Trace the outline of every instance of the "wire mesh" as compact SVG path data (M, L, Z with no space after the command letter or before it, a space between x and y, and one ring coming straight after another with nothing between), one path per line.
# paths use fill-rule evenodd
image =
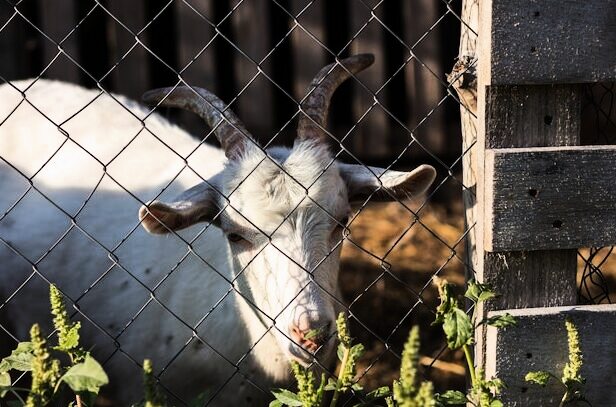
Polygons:
M206 390L203 404L220 405L225 396L248 386L268 399L269 383L249 363L263 348L271 331L293 339L275 323L281 314L269 315L238 285L247 268L230 275L219 262L204 255L203 245L216 228L207 223L190 233L176 233L160 239L176 242L174 254L162 253L155 264L137 267L134 260L143 254L127 248L144 234L138 219L107 235L101 235L115 214L101 212L101 225L86 224L87 215L103 201L108 188L136 204L171 196L186 177L215 186L192 162L213 141L212 132L192 116L160 107L154 110L137 110L134 100L151 87L187 85L209 87L238 113L262 147L263 160L286 172L268 146L291 144L310 78L324 65L362 51L376 54L375 66L341 87L332 104L327 136L335 160L402 171L424 162L434 166L440 175L425 197L377 203L374 194L367 197L348 220L348 233L320 260L319 265L343 242L338 290L323 289L326 298L349 314L353 335L368 348L359 370L359 380L367 389L389 384L397 374L402 347L411 324L422 328L422 363L439 390L464 388L463 354L447 350L440 329L430 326L438 300L430 281L436 274L464 286L464 239L469 231L463 220L462 192L470 189L462 183L461 168L464 155L459 135L459 100L444 80L457 55L461 1L424 2L344 1L239 1L167 0L124 2L114 0L47 2L4 0L0 9L0 44L12 57L0 61L0 76L7 87L18 89L22 96L17 106L3 106L0 124L0 178L15 182L15 188L0 198L0 255L6 277L0 286L0 351L2 355L28 334L22 329L43 314L47 302L40 298L41 288L55 282L67 297L90 342L86 343L109 371L116 388L139 382L142 361L156 350L141 343L149 335L165 357L155 361L156 377L174 404L187 405L196 394ZM25 171L8 159L2 139L18 111L27 107L61 139L32 172ZM104 158L91 150L72 126L103 100L110 100L128 123L123 146ZM236 297L250 304L263 319L266 329L237 354L229 355L211 333L210 320L221 312L236 315ZM88 157L101 171L89 190L73 200L63 200L61 192L40 181L69 147ZM152 159L169 161L168 178L143 195L125 181L138 174L114 174L113 164L129 158L143 139L158 143ZM38 101L29 94L47 78L60 79L93 89L78 107L59 118L37 107ZM611 276L604 271L613 250L604 248L579 251L581 301L608 301ZM587 124L614 143L613 85L598 84L588 87ZM48 235L45 247L23 247L9 236L32 233L23 223L42 208L65 220L67 226ZM227 288L196 315L185 311L195 290L190 263L215 276ZM161 128L151 129L149 124L158 112L198 137L189 151L174 151ZM205 383L187 375L181 380L194 394L173 389L170 378L199 363L220 365L219 376ZM272 234L296 211L296 204L266 236L271 240L254 257L269 247L308 274L313 273L272 241ZM333 223L341 220L316 200L312 200ZM123 291L133 293L130 304L124 302ZM251 172L238 181L238 188L250 178ZM238 214L258 230L247 214ZM306 286L282 308L286 309ZM32 76L28 83L15 80ZM157 246L140 249L157 252ZM326 169L315 175L317 182ZM333 367L322 365L330 374Z
M612 82L588 84L584 85L584 96L582 110L582 129L581 140L583 145L616 145L616 84ZM616 270L616 255L613 247L586 248L578 251L578 294L580 303L589 304L611 303L611 296L614 292L614 277Z

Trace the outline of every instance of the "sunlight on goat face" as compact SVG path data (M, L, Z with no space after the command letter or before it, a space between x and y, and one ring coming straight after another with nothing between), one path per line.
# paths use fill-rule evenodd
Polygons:
M332 352L334 341L326 341L335 331L335 312L339 263L343 228L350 210L344 183L335 164L330 165L332 158L326 149L309 142L297 144L293 149L272 149L269 153L276 162L257 151L252 152L243 159L230 164L225 171L224 193L229 196L230 203L220 223L229 241L240 292L243 284L249 289L259 310L275 321L275 326L271 331L288 357L308 364L311 360L311 355L318 351L318 355L327 358Z

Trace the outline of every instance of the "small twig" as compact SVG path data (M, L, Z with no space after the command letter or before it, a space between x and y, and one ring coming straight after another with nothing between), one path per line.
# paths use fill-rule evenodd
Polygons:
M80 396L78 395L76 395L76 407L83 407L82 401Z

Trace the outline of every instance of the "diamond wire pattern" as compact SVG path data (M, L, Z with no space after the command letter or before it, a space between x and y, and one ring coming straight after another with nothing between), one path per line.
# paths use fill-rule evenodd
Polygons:
M192 86L182 78L182 74L211 46L215 39L223 40L238 54L256 67L257 71L229 102L230 107L260 75L297 105L297 111L265 144L263 149L272 144L281 132L303 113L300 106L303 99L298 101L275 81L262 67L280 45L290 37L294 30L301 30L324 50L327 55L336 59L350 48L369 25L378 24L379 29L391 36L407 50L408 56L376 91L372 91L354 76L351 80L372 97L372 102L342 137L337 137L324 129L338 149L328 167L343 154L350 157L354 163L364 165L362 161L343 145L344 141L353 137L355 129L361 126L373 109L378 108L403 129L409 140L400 153L385 168L393 168L403 160L403 156L411 149L419 149L448 174L418 208L411 208L406 202L397 202L413 218L383 255L373 253L359 241L355 241L349 233L344 233L347 243L379 263L382 272L347 304L334 293L327 293L331 299L346 308L357 327L365 331L384 344L384 350L369 362L366 368L360 372L360 377L365 377L386 352L400 359L400 344L392 345L390 341L419 308L425 308L430 313L435 311L423 298L424 292L430 288L430 278L417 289L397 275L393 264L386 258L412 230L420 228L449 250L449 256L443 258L440 266L432 272L437 276L453 259L465 264L458 248L469 230L461 231L457 240L451 244L422 221L421 215L425 208L447 181L467 190L454 171L460 163L465 151L449 166L438 154L422 144L415 136L417 129L425 123L435 111L448 102L460 103L457 96L449 87L444 78L432 71L416 52L416 48L447 18L461 19L454 10L455 2L442 0L447 9L414 44L408 44L377 15L383 1L371 6L364 1L354 1L350 7L365 7L370 16L339 50L332 50L302 25L299 19L317 1L309 1L296 16L285 7L286 2L272 0L293 22L289 29L267 54L259 61L253 59L219 29L246 0L238 0L219 22L215 23L196 9L189 0L170 0L137 32L133 31L106 7L106 2L95 0L88 11L60 41L56 42L19 9L26 0L15 2L5 0L13 10L12 15L0 29L0 33L16 19L28 25L47 41L57 47L58 51L29 86L33 86L62 55L78 68L80 72L94 82L99 90L98 95L63 122L56 123L25 97L26 90L22 91L23 100L19 103L27 103L55 127L66 138L32 177L20 171L0 155L0 160L19 174L29 186L0 217L1 222L30 193L36 193L61 212L70 221L70 225L41 257L31 260L0 235L0 243L30 264L32 271L12 294L0 304L0 311L19 295L31 280L37 278L52 283L39 269L39 265L71 232L75 231L104 251L111 262L110 266L101 274L78 296L69 299L74 309L74 315L78 315L114 343L115 349L104 362L111 360L118 353L139 367L141 363L123 349L119 341L122 336L151 304L156 304L191 332L190 337L169 359L159 372L158 379L162 376L192 342L197 341L209 348L228 363L235 370L221 387L213 391L209 397L211 401L237 375L243 376L252 386L260 387L250 377L240 370L240 364L253 350L261 339L257 340L238 360L230 360L210 345L196 331L223 301L232 293L242 296L247 302L252 301L234 288L233 284L243 273L245 269L240 271L233 280L229 280L194 249L193 244L211 225L205 225L193 239L187 240L174 233L176 238L181 239L186 245L186 252L161 278L153 287L149 287L121 263L116 253L121 246L141 225L136 221L129 231L116 245L108 246L103 244L79 225L78 217L90 200L105 177L109 179L130 196L143 204L138 197L110 175L105 169L139 137L144 137L144 132L153 137L183 161L184 165L162 190L161 195L185 170L200 176L188 163L188 159L201 144L185 157L175 151L146 126L146 120L155 109L151 110L145 117L138 117L119 100L105 89L102 83L136 47L141 47L153 58L176 76L178 80L174 86ZM126 145L109 162L103 162L76 141L62 126L93 103L102 95L108 95L119 105L141 122L141 129L128 140ZM190 9L214 30L214 35L185 66L177 70L148 47L141 38L152 24L167 9L180 1ZM56 155L66 143L72 143L98 163L103 170L103 174L82 204L74 213L69 213L37 187L35 177ZM177 270L188 257L193 258L212 269L229 284L229 289L195 324L188 324L157 297L157 291ZM103 10L108 17L133 36L135 41L101 77L97 78L91 74L78 62L77 56L66 53L63 45L97 9ZM114 270L119 270L138 284L148 293L149 297L117 333L112 334L80 309L80 301ZM390 111L383 103L383 91L395 75L402 73L411 64L417 64L432 75L442 86L445 94L412 129ZM364 321L353 312L353 305L384 277L389 278L407 291L412 298L411 305L387 336L383 337L374 330L374 321ZM269 322L269 327L262 337L275 327L277 315L268 315L259 310ZM350 222L350 226L371 201L371 196L366 199ZM15 341L20 340L0 323L0 328ZM187 403L180 396L166 389L179 403ZM283 220L279 227L291 216L296 206ZM1 75L4 82L12 86L10 80ZM311 199L307 193L310 186L304 186L307 199ZM286 256L284 250L277 248L279 252ZM312 202L326 212L319 203ZM287 258L301 267L291 257ZM1 127L8 117L0 122ZM260 389L265 392L270 389Z
M581 137L583 145L616 145L616 82L604 83L584 84L582 107L582 133ZM598 304L611 303L616 287L615 275L616 267L616 259L615 246L603 247L589 248L578 250L578 301L583 304Z

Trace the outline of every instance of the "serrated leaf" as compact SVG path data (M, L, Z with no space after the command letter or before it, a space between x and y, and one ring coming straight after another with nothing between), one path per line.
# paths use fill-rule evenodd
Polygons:
M6 372L9 370L13 369L21 371L30 371L32 370L31 366L33 358L32 351L33 350L31 342L20 342L10 355L4 358L0 364L0 372Z
M274 400L269 403L269 407L281 407L285 405L281 402L282 401L275 399L277 400Z
M511 326L515 326L517 323L515 317L507 313L507 314L492 316L486 320L486 324L499 328L502 328Z
M467 403L467 399L465 394L459 391L449 390L437 396L437 400L441 403L445 405L463 405Z
M462 310L458 308L453 308L449 313L445 315L443 323L443 329L446 335L448 346L451 349L459 349L464 345L471 344L473 339L473 326L469 316Z
M59 379L65 382L75 393L86 392L97 394L101 387L108 384L108 378L105 372L99 363L95 359L88 355L83 362L73 366Z
M295 407L301 407L302 403L299 399L298 395L288 390L279 388L272 390L272 394L276 397L276 399L285 405Z
M0 373L0 398L4 397L8 391L8 389L4 389L2 388L7 388L11 386L11 378L9 374L9 373L4 372L6 373Z
M543 386L546 386L550 379L552 377L550 373L546 371L531 371L533 372L528 372L525 376L525 381Z

